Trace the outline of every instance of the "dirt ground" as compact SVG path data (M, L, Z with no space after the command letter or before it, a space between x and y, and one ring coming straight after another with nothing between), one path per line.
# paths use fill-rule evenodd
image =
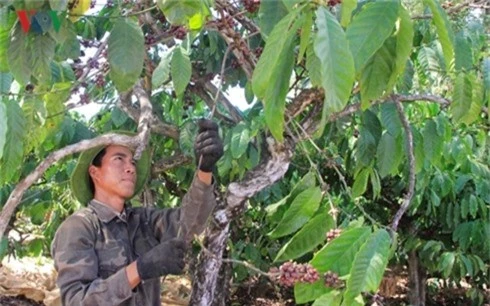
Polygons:
M0 306L60 306L59 291L55 284L56 273L50 260L46 259L32 259L27 258L20 260L12 260L4 259L0 267ZM246 281L232 286L231 298L226 305L233 306L295 306L292 290L278 287L266 279L254 277ZM365 298L368 306L403 306L408 305L407 296L407 278L405 272L392 272L388 271L383 278L376 301L370 297ZM191 280L186 277L169 276L163 281L162 306L183 306L188 305L188 301L191 291ZM465 289L442 289L436 294L428 294L427 306L470 306L472 302L465 297ZM482 306L490 306L490 291L486 300Z

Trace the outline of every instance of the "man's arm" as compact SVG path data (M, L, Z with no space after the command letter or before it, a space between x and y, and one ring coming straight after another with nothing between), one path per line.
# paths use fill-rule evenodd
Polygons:
M96 234L93 225L82 215L76 214L67 219L59 228L52 245L52 253L58 275L57 283L61 292L61 298L63 305L116 305L121 303L131 297L133 288L129 282L126 267L122 268L106 279L99 278L99 262L95 251L94 244Z

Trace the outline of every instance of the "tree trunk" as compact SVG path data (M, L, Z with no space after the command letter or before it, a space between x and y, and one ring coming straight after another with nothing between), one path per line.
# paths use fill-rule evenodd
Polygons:
M228 289L225 275L223 283L218 281L218 276L221 270L223 256L229 236L229 230L230 222L242 214L245 210L247 200L265 188L269 187L283 177L287 170L294 150L294 143L290 138L285 139L284 143L277 143L271 138L267 138L266 142L268 146L264 157L259 165L247 174L243 181L230 183L223 201L218 200L218 206L212 216L212 220L206 230L203 246L204 247L199 256L199 261L193 281L193 286L189 305L210 306L225 304L213 304L215 300L220 303L224 303L223 297L228 296Z
M230 283L232 275L232 264L228 262L223 264L220 271L218 275L217 284L216 288L219 288L219 291L215 292L214 298L212 306L228 306L227 302L229 298L230 294ZM228 257L228 251L226 248L224 251L224 257Z
M421 264L419 260L418 255L416 250L412 250L409 254L408 262L409 278L409 297L410 305L415 306L425 306L426 302L426 273L425 269Z

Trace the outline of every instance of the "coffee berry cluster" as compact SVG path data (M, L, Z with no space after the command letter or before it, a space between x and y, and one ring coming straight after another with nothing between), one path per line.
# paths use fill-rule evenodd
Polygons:
M324 283L326 287L329 287L336 288L342 285L342 281L339 279L338 274L335 273L331 271L326 271L328 272L324 273Z
M287 287L292 287L295 283L299 282L308 283L313 283L319 279L319 275L317 270L310 264L306 263L302 264L290 261L283 263L279 268L272 268L269 272L269 276L275 281L281 285Z
M244 8L250 13L254 13L259 9L260 5L260 0L242 0Z
M331 229L331 230L327 232L326 237L327 242L329 242L334 239L341 235L342 230L340 229Z

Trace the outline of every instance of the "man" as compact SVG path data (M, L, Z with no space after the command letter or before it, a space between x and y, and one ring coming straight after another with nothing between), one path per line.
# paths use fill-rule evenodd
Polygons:
M67 306L90 305L125 305L138 306L151 305L160 306L160 276L171 274L180 274L184 266L184 254L186 247L186 239L203 231L206 221L215 205L212 184L212 170L223 153L223 146L218 134L218 125L210 120L200 120L199 131L195 141L195 152L199 167L191 187L184 197L180 208L170 209L156 209L130 206L127 201L143 188L150 170L150 157L147 149L139 160L134 162L132 151L127 147L116 145L88 150L82 153L71 179L71 186L74 196L83 204L87 206L66 219L59 228L52 243L52 254L58 274L57 284L60 288L62 304Z

